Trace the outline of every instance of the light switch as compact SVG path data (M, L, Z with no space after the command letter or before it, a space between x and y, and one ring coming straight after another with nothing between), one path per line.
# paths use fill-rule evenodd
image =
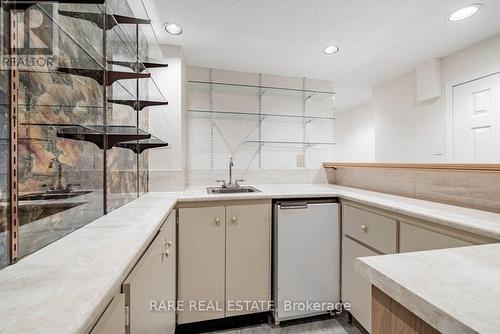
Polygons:
M434 146L434 155L439 156L443 156L444 154L444 143L442 142L436 142Z

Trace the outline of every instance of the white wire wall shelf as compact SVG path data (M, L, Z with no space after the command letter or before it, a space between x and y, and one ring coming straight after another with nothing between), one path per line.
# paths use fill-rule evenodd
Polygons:
M216 116L229 116L254 117L257 119L262 118L262 119L270 117L284 118L293 119L300 121L307 120L305 121L326 120L335 120L335 117L317 116L293 114L266 113L252 112L226 111L219 110L197 109L189 109L188 111L192 113L207 114L209 117L211 113Z
M315 95L322 96L329 96L331 97L336 95L336 93L332 91L317 90L305 89L292 88L273 86L259 85L243 84L222 82L206 81L194 80L190 80L189 83L196 85L202 85L210 87L218 87L232 89L247 89L256 90L256 92L260 92L265 95L268 91L276 93L282 93L297 94L297 96L301 96L305 95L306 98L309 98Z
M307 147L325 145L331 146L332 145L336 145L336 143L334 142L319 142L297 141L285 141L263 140L247 140L242 143L245 144L254 144L264 146L262 145L279 146L290 146L304 148L302 147Z

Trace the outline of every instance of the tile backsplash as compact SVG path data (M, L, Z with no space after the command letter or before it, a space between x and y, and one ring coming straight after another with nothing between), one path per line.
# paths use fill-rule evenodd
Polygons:
M228 169L190 169L184 170L181 169L177 170L149 170L150 188L151 192L172 191L182 191L189 186L203 186L216 185L215 179L228 179ZM312 183L317 184L328 184L325 169L249 169L245 170L239 169L233 169L233 179L245 179L244 184L250 185L257 184L308 184Z
M388 168L353 167L335 169L325 168L329 183L380 192L466 207L495 212L500 212L500 172L474 171L443 170L408 169Z

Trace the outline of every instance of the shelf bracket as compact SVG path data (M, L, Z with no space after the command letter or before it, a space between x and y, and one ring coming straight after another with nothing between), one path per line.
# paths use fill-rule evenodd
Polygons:
M11 263L17 262L19 255L19 215L18 196L19 192L18 181L18 119L18 105L19 73L17 63L12 65L10 72L10 193L10 251L11 255L10 259ZM16 12L10 12L10 41L11 57L17 57L17 40L16 35L18 19Z
M72 75L76 75L90 78L94 80L101 85L111 86L115 82L121 80L133 79L148 78L152 77L150 73L123 72L92 69L68 68L60 67L56 69L58 72Z
M262 142L263 134L263 123L262 123L266 116L262 116L263 108L263 96L265 93L265 89L261 88L262 87L263 79L263 74L259 72L259 92L258 111L259 115L258 134L258 140ZM259 169L261 169L263 164L263 160L262 145L259 145L258 148L258 165Z
M210 122L210 168L213 169L214 167L214 133L215 123L213 114L214 108L214 98L213 93L214 95L213 86L213 70L211 67L209 70L209 78L210 82L209 93L209 97L210 111L212 112Z
M305 117L307 114L307 102L309 97L307 96L306 89L306 79L304 76L302 80L303 103L302 116L304 117L302 122L303 126L302 133L302 141L305 143L307 139L307 126L309 123L307 119ZM306 144L306 145L303 146L303 159L304 163L303 168L307 168L307 150L310 146Z

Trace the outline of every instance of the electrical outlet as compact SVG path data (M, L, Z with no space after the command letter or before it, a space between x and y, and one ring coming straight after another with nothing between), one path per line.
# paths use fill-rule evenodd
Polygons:
M305 166L304 158L304 154L302 153L300 153L296 155L296 167L301 168L305 167L304 164Z

